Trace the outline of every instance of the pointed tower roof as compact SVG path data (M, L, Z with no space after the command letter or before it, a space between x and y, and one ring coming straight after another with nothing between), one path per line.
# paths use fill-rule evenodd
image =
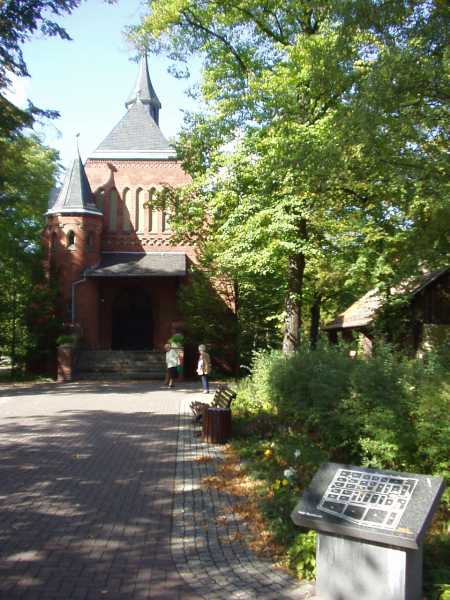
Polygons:
M56 214L74 214L91 214L102 215L102 213L95 204L92 192L79 153L71 167L67 169L63 184L59 191L55 201L46 213L47 215Z
M90 156L91 159L126 159L130 160L139 159L176 159L176 153L162 133L158 124L158 116L161 104L154 90L149 76L147 56L144 54L141 58L136 83L126 103L127 111L124 116Z
M145 52L141 57L139 67L138 75L134 86L125 104L127 109L140 98L140 99L144 105L152 105L159 110L161 108L161 104L153 88L149 73L147 55Z

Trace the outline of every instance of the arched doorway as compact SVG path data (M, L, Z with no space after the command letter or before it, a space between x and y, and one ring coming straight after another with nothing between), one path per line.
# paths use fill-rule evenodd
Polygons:
M112 350L150 350L153 346L153 330L151 304L148 294L138 288L126 288L119 292L114 300L112 314Z

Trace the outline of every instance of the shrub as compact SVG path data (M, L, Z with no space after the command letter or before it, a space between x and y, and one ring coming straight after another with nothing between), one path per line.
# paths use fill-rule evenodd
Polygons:
M63 334L59 336L58 336L56 340L57 345L75 345L77 342L77 336L72 334Z
M312 578L314 565L314 535L299 534L289 518L293 503L322 463L329 460L378 468L443 476L450 484L450 458L448 452L448 441L450 437L450 361L448 355L429 354L423 359L411 359L400 355L387 346L379 347L375 357L350 359L339 347L320 346L315 352L305 347L287 357L276 351L254 354L252 374L239 384L237 400L234 407L239 424L237 446L258 478L266 482L266 493L261 503L270 527L278 539L285 541L289 565L303 578ZM448 486L441 507L429 536L427 551L435 560L426 562L426 585L436 599L447 593L448 570L443 569L442 556L448 552L448 538L441 540L449 516L450 491Z
M298 533L288 551L289 566L296 574L299 579L313 580L315 577L316 557L315 559L316 537L316 531L310 531L306 533Z
M171 346L176 347L182 347L184 343L184 336L181 334L175 334L169 338L168 342Z

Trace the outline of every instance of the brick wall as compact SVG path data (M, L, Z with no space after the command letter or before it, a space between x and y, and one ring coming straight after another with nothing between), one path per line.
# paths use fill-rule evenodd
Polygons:
M163 277L132 279L83 279L85 268L98 265L102 251L117 252L184 252L192 262L196 260L195 250L192 246L170 245L170 232L164 226L164 215L159 211L154 217L153 228L150 227L150 209L146 209L145 222L136 232L132 222L139 207L135 203L129 211L123 201L124 190L134 202L139 191L141 200L148 201L150 189L163 186L179 186L187 184L190 180L178 161L129 161L88 160L85 168L93 193L104 190L106 199L103 217L92 215L50 215L43 236L44 253L47 269L52 264L57 277L62 298L64 319L70 322L72 315L80 328L84 345L91 349L111 348L115 298L123 289L134 290L136 294L145 293L150 300L151 318L151 346L160 350L173 332L173 324L183 318L176 310L176 293L180 279L173 277ZM109 231L109 207L107 198L111 190L117 190L117 208L116 231ZM128 231L125 223L128 218L129 222Z

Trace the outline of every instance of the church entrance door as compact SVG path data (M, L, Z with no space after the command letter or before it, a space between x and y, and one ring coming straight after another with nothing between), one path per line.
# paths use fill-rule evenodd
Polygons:
M114 300L112 314L112 350L150 350L153 346L153 334L151 306L150 299L147 293L137 288L130 287L119 292Z

